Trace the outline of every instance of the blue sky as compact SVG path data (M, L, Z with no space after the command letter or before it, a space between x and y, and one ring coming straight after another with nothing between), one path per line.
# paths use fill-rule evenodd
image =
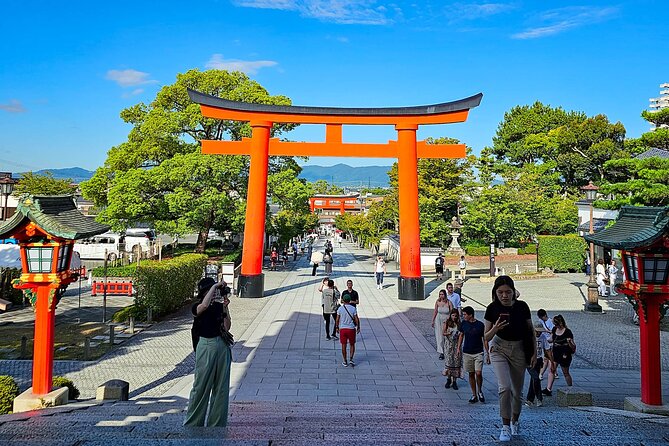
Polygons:
M3 25L0 30L0 171L19 171L78 166L93 170L104 162L108 149L124 141L130 128L119 119L120 110L140 102L150 102L161 87L175 82L176 74L194 68L242 69L274 94L288 95L296 105L320 105L348 107L401 106L444 102L483 92L484 99L465 124L420 127L419 136L452 136L473 147L476 153L490 143L498 125L509 108L538 101L593 115L602 113L626 126L628 137L637 137L650 128L638 115L648 107L648 99L658 95L660 83L669 82L669 58L664 54L669 38L668 1L626 0L616 2L528 1L497 2L424 0L240 0L135 2L29 1L3 3ZM392 128L344 127L345 141L382 142L396 138ZM310 164L387 165L391 159L311 158ZM316 126L302 126L288 136L296 140L322 140L325 130Z

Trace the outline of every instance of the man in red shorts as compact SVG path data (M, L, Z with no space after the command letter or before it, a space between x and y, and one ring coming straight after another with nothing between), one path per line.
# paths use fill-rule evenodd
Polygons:
M335 328L339 333L342 350L343 366L346 367L355 365L354 360L356 333L360 333L360 322L357 314L357 310L355 306L351 305L351 294L346 294L342 296L343 305L341 305L337 312ZM347 344L350 344L350 356L347 361Z

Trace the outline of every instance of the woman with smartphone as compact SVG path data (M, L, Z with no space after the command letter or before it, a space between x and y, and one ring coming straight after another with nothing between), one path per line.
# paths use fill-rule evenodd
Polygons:
M533 367L536 361L536 343L534 339L534 331L529 307L525 302L518 300L518 294L515 288L513 280L508 276L499 276L495 281L492 291L492 303L488 305L485 314L485 329L484 338L489 344L489 356L498 380L500 412L503 424L499 438L503 442L510 441L512 435L518 435L520 427L519 419L522 405L522 393L526 367Z
M195 373L193 386L190 396L184 426L204 426L207 411L209 411L207 426L213 426L222 427L227 425L228 412L231 353L230 347L222 338L222 330L229 331L231 324L229 309L230 289L224 281L218 282L208 277L200 280L198 284L198 298L199 302L193 305L192 311L199 336L195 352Z

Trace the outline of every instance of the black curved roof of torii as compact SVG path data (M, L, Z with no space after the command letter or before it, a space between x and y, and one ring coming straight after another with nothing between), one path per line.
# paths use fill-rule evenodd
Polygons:
M252 112L286 114L323 115L346 116L408 116L431 115L462 111L477 107L481 101L484 94L480 93L469 97L450 102L429 105L402 107L345 108L335 107L303 106L287 106L233 101L202 93L188 88L189 97L193 102L203 105L230 110Z

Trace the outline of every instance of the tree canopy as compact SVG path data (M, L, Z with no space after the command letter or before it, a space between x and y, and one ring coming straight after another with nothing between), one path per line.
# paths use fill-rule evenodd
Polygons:
M607 195L610 199L598 201L596 205L607 208L617 209L624 205L667 206L669 202L669 159L657 157L618 159L607 161L603 167L609 180L602 185L600 192ZM669 150L669 128L659 126L669 126L669 108L654 112L643 111L641 116L658 127L635 140L631 140L627 145L635 147L635 151L643 151L653 148Z
M31 172L24 172L14 188L14 194L19 195L23 194L42 195L66 195L73 194L77 191L77 186L73 184L72 179L56 179L51 172L47 171L42 175Z
M241 156L201 155L200 140L240 139L251 134L249 123L203 118L199 105L189 101L187 88L231 100L278 105L290 105L290 99L284 96L272 96L258 83L250 79L244 73L219 70L200 71L195 69L178 75L175 83L162 88L150 104L137 104L122 111L121 118L133 126L126 141L110 149L104 165L97 169L93 177L81 185L83 194L102 209L98 218L116 229L123 229L138 222L152 223L160 232L179 234L192 231L198 232L197 250L202 253L209 228L220 231L241 229L248 178L249 158ZM292 158L274 157L270 161L270 174L289 168L299 172L299 166ZM294 127L293 125L274 125L271 131L273 137Z

